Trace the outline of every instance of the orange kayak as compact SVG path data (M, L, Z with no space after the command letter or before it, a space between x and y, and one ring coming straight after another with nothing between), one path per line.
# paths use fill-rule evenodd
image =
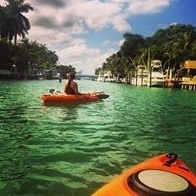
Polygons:
M89 93L78 95L70 95L63 93L59 91L55 93L50 93L42 95L42 99L43 103L72 103L89 102L93 102L97 101L101 99L105 99L109 97L109 95L108 95L103 92L99 92Z
M117 177L94 193L92 196L196 196L196 177L192 171L188 167L188 166L179 159L176 154L169 153L167 154L163 154L147 160L129 169L125 172Z

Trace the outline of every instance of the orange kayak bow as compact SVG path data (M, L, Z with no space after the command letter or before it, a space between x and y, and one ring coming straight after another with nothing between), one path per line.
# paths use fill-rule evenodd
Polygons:
M117 177L94 193L92 196L196 196L196 177L192 171L188 167L188 166L179 159L176 154L169 153L167 154L163 154L147 160L129 169L125 172Z

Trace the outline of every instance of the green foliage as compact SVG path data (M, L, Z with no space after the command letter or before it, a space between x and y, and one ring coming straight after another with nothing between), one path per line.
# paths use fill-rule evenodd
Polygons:
M10 60L11 58L11 52L12 54L11 50L11 46L7 44L7 42L5 40L1 40L3 41L0 41L0 69L9 69L11 64Z
M148 68L149 62L153 59L158 59L162 61L165 66L163 67L167 69L167 63L170 62L171 68L179 68L180 64L187 60L196 60L196 27L190 25L186 25L178 24L176 25L172 25L165 29L160 29L151 37L142 37L141 35L128 33L124 34L124 42L117 53L112 55L106 59L101 68L96 69L96 74L99 74L99 72L110 71L116 75L125 75L130 69L135 69L134 65L145 64Z
M5 0L6 4L6 6L0 6L0 35L1 39L3 39L7 40L11 45L11 41L14 40L14 44L16 44L17 40L17 36L19 36L23 38L25 38L25 35L28 34L28 30L30 30L30 24L29 20L21 13L26 13L30 11L30 10L33 11L34 9L30 4L26 3L24 3L24 0Z
M100 67L98 68L96 68L95 71L95 75L97 75L101 74L102 68Z
M125 41L124 42L120 49L121 54L124 56L131 56L129 57L134 58L136 57L138 52L141 48L145 47L146 43L146 40L140 35L128 33L126 33L125 35L124 33L124 37L123 35Z
M51 51L47 49L46 45L43 45L34 41L29 42L29 39L24 39L26 40L22 40L20 44L15 45L11 45L9 44L5 41L0 41L0 69L5 69L10 70L13 64L14 65L15 65L19 74L23 74L25 73L30 74L33 70L34 74L47 69L51 69L55 68L56 65L58 60L58 56L56 55L54 51Z
M56 71L57 69L58 73L60 73L62 78L67 78L67 75L72 72L75 73L76 73L75 67L74 67L71 65L65 66L67 65L59 65L61 66L56 66Z

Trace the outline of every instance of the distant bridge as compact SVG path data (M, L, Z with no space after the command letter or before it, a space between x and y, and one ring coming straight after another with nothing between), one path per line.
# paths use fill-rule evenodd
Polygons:
M80 80L81 79L86 79L97 80L98 76L97 75L83 74L78 73L74 76L76 76L76 79Z

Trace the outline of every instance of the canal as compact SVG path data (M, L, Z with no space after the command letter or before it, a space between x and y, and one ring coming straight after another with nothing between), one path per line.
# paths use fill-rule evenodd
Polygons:
M108 83L84 80L77 81L81 92L104 91L111 96L107 99L93 103L88 103L76 105L50 106L44 106L40 100L41 94L48 92L52 88L63 90L64 80L61 84L58 80L44 80L40 81L0 81L0 171L0 195L9 196L53 196L90 196L94 191L120 173L124 170L145 159L158 154L166 152L175 152L196 172L196 119L196 95L194 91L186 91L178 89L171 89L140 87L135 87L124 84Z

